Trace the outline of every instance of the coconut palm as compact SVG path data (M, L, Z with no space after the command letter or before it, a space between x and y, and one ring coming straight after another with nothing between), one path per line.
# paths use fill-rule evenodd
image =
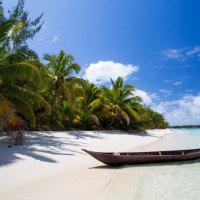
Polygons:
M2 53L2 50L9 50L7 49L8 45L7 44L11 42L15 37L16 33L23 27L23 23L19 21L9 20L3 20L2 22L1 20L0 27L0 49Z
M99 122L98 113L101 109L102 107L101 96L101 89L97 87L93 84L88 82L89 81L82 81L82 85L79 91L79 95L76 99L76 106L74 110L74 111L76 114L74 120L75 122L80 124L81 123L83 128L87 128L90 127L95 124L95 125L99 125Z
M3 45L7 42L7 37L11 37L11 32L19 31L19 23L10 21L4 23L0 25L0 34L1 38L0 49L0 111L1 109L0 116L3 125L3 118L5 119L4 122L12 123L11 122L7 116L16 116L15 118L13 117L9 118L19 122L21 118L15 114L20 114L23 118L30 122L30 124L33 128L35 125L35 119L34 110L39 108L43 108L47 111L50 111L50 106L40 94L40 92L44 87L44 83L42 78L45 72L42 69L42 65L38 60L34 59L29 59L37 56L33 51L26 49L20 49L14 52L7 52Z
M36 60L23 60L18 52L12 52L14 53L0 54L0 78L1 82L0 87L0 95L12 102L18 113L22 113L20 114L31 123L30 124L33 128L35 125L35 119L34 110L41 108L44 108L48 113L50 109L49 105L46 101L40 94L44 87L44 83L42 79L42 73L40 69L39 62Z
M112 116L111 121L109 125L110 126L114 123L117 118L123 120L125 120L127 125L131 124L130 123L130 119L132 118L139 122L140 118L136 108L138 103L141 99L140 98L133 95L134 90L135 92L135 87L128 84L124 85L123 79L122 77L118 77L116 81L111 80L112 85L111 89L109 89L104 87L104 91L105 101L108 106L107 107L107 113L108 111L110 112L110 116Z
M68 99L68 104L71 104L72 89L73 85L77 82L77 78L72 76L74 72L77 73L80 71L80 66L76 63L74 63L74 59L72 55L67 55L64 50L61 50L58 56L55 55L45 54L44 57L45 60L48 61L47 65L46 65L51 75L53 82L52 81L53 88L50 89L54 90L54 92L53 97L54 95L53 104L54 111L57 107L58 103L62 103L63 97Z
M9 131L16 130L25 130L27 128L27 124L21 117L17 115L17 111L14 106L9 100L2 96L0 96L0 104L1 102L0 109L0 132L4 131L8 132Z
M134 122L133 120L131 124L134 129L143 130L149 129L162 128L168 128L169 126L169 125L165 120L163 115L158 113L150 108L151 107L142 106L144 105L139 105L139 111L141 118L140 122Z

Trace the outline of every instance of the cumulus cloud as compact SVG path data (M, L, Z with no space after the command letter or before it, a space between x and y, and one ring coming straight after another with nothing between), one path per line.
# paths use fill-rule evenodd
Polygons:
M51 43L56 43L59 39L59 38L56 34L51 41Z
M133 73L138 71L140 67L129 64L126 64L118 63L111 61L100 61L96 63L91 63L85 70L84 78L85 78L91 82L95 83L96 84L102 84L108 82L110 82L110 78L113 78L111 79L115 80L120 76L125 78L123 79L127 79L127 77Z
M152 99L150 95L146 92L142 90L136 89L136 91L134 93L135 96L138 96L142 98L142 102L147 105L150 105L152 103Z
M200 124L200 92L198 95L194 95L188 94L179 99L170 101L164 101L156 104L154 100L159 99L159 97L156 93L150 94L142 90L135 90L137 91L133 94L142 98L144 104L151 106L152 109L160 113L160 114L164 114L166 121L167 121L172 125L195 125Z
M193 95L186 95L182 98L178 100L162 102L158 104L153 106L154 110L165 115L167 121L172 125L183 125L200 124L200 94L199 94L195 96Z

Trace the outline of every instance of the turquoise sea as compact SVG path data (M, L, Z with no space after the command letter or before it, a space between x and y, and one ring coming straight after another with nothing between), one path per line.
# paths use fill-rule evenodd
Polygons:
M200 159L195 161L179 162L167 164L158 164L144 167L145 171L138 185L138 188L133 198L129 199L148 200L196 200L200 199ZM174 133L166 136L159 141L154 143L154 149L179 149L200 148L200 129L175 129Z
M200 200L200 158L199 160L169 163L128 166L123 167L118 169L111 169L108 167L106 172L113 177L109 184L105 188L96 200L108 200L112 199L119 200ZM200 148L200 129L174 129L173 133L166 135L159 140L155 142L145 146L135 149L138 151L164 150L183 149Z

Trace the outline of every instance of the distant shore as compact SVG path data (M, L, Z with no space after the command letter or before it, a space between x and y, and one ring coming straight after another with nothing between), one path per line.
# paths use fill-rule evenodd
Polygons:
M200 128L200 125L179 125L181 126L178 125L176 126L171 126L171 128Z
M0 141L0 150L2 155L0 159L0 176L3 181L0 184L0 192L1 200L23 200L27 199L30 200L35 199L39 200L46 199L50 200L57 199L61 200L64 199L98 199L98 197L113 180L113 178L119 171L108 167L81 151L82 148L99 151L127 151L152 143L165 135L174 132L169 129L155 130L149 130L147 134L135 133L133 134L121 131L78 131L56 132L28 132L24 146L14 146L8 149L9 141ZM139 179L139 170L136 174L136 179Z

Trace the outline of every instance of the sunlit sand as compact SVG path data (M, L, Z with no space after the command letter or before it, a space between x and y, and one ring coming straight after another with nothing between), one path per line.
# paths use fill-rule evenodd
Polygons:
M165 130L157 130L149 131L149 134L140 133L136 134L118 131L98 131L100 132L90 131L54 132L30 132L26 137L24 146L17 146L7 147L11 144L9 138L7 141L3 140L0 149L1 153L0 166L0 176L2 181L0 183L0 192L1 200L18 199L22 200L29 199L84 199L100 199L106 190L109 190L109 186L115 179L117 176L118 185L123 179L123 169L119 169L111 168L103 164L81 151L82 148L99 151L124 151L131 150L137 147L151 143L163 137L164 135L173 132L166 128ZM140 177L140 168L137 167L130 173L135 176L134 181L131 179L132 184L136 184ZM120 199L120 196L116 190L113 194L113 199Z

